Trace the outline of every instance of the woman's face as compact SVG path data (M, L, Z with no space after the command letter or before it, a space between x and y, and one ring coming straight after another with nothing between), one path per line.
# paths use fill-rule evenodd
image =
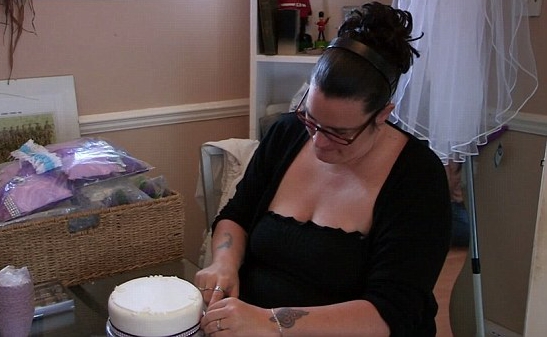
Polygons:
M362 101L340 98L326 98L319 88L312 85L309 90L307 98L302 104L300 117L304 120L311 137L316 157L323 162L334 164L348 164L365 156L371 149L375 141L377 129L375 125L376 114L370 113L364 113L364 105ZM350 140L350 144L343 146L344 139Z

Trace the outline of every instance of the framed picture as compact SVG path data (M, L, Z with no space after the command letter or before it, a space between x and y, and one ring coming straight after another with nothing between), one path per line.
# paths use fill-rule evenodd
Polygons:
M59 76L57 77L49 77L0 81L0 162L8 161L10 152L18 148L32 138L36 144L45 145L57 142L61 142L80 137L77 107L73 76Z

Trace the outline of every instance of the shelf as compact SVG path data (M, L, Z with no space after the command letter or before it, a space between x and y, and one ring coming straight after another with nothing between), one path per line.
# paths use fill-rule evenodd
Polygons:
M256 56L256 61L259 62L287 63L308 63L315 64L319 58L319 55L264 55L260 54Z
M259 40L258 1L250 0L250 84L249 107L249 133L251 139L260 139L259 126L260 118L264 116L268 105L273 104L290 102L294 95L309 78L314 66L320 58L320 54L270 55L259 54ZM317 29L315 24L319 11L324 11L330 18L331 23L327 25L325 35L329 38L336 37L337 23L342 22L343 14L342 5L339 0L310 0L313 15L309 20L308 33L315 37ZM344 5L353 5L358 6L362 5L362 0L345 0Z

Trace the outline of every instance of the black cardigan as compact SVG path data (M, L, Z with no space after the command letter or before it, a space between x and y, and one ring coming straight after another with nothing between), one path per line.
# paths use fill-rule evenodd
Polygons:
M409 140L400 154L380 191L373 209L373 222L368 237L368 261L364 291L355 297L371 301L390 327L392 336L435 336L435 318L437 307L432 291L444 262L450 243L451 210L446 173L440 160L430 149L413 136L390 124L389 125L408 135ZM258 220L265 214L287 169L309 138L308 133L293 113L284 115L271 128L257 149L234 196L219 214L213 226L221 219L232 219L250 233Z

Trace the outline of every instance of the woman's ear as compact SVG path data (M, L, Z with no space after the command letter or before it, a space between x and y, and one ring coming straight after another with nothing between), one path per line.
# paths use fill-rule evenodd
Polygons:
M384 124L385 122L389 117L395 106L393 103L388 103L378 114L375 119L376 123L376 125Z

